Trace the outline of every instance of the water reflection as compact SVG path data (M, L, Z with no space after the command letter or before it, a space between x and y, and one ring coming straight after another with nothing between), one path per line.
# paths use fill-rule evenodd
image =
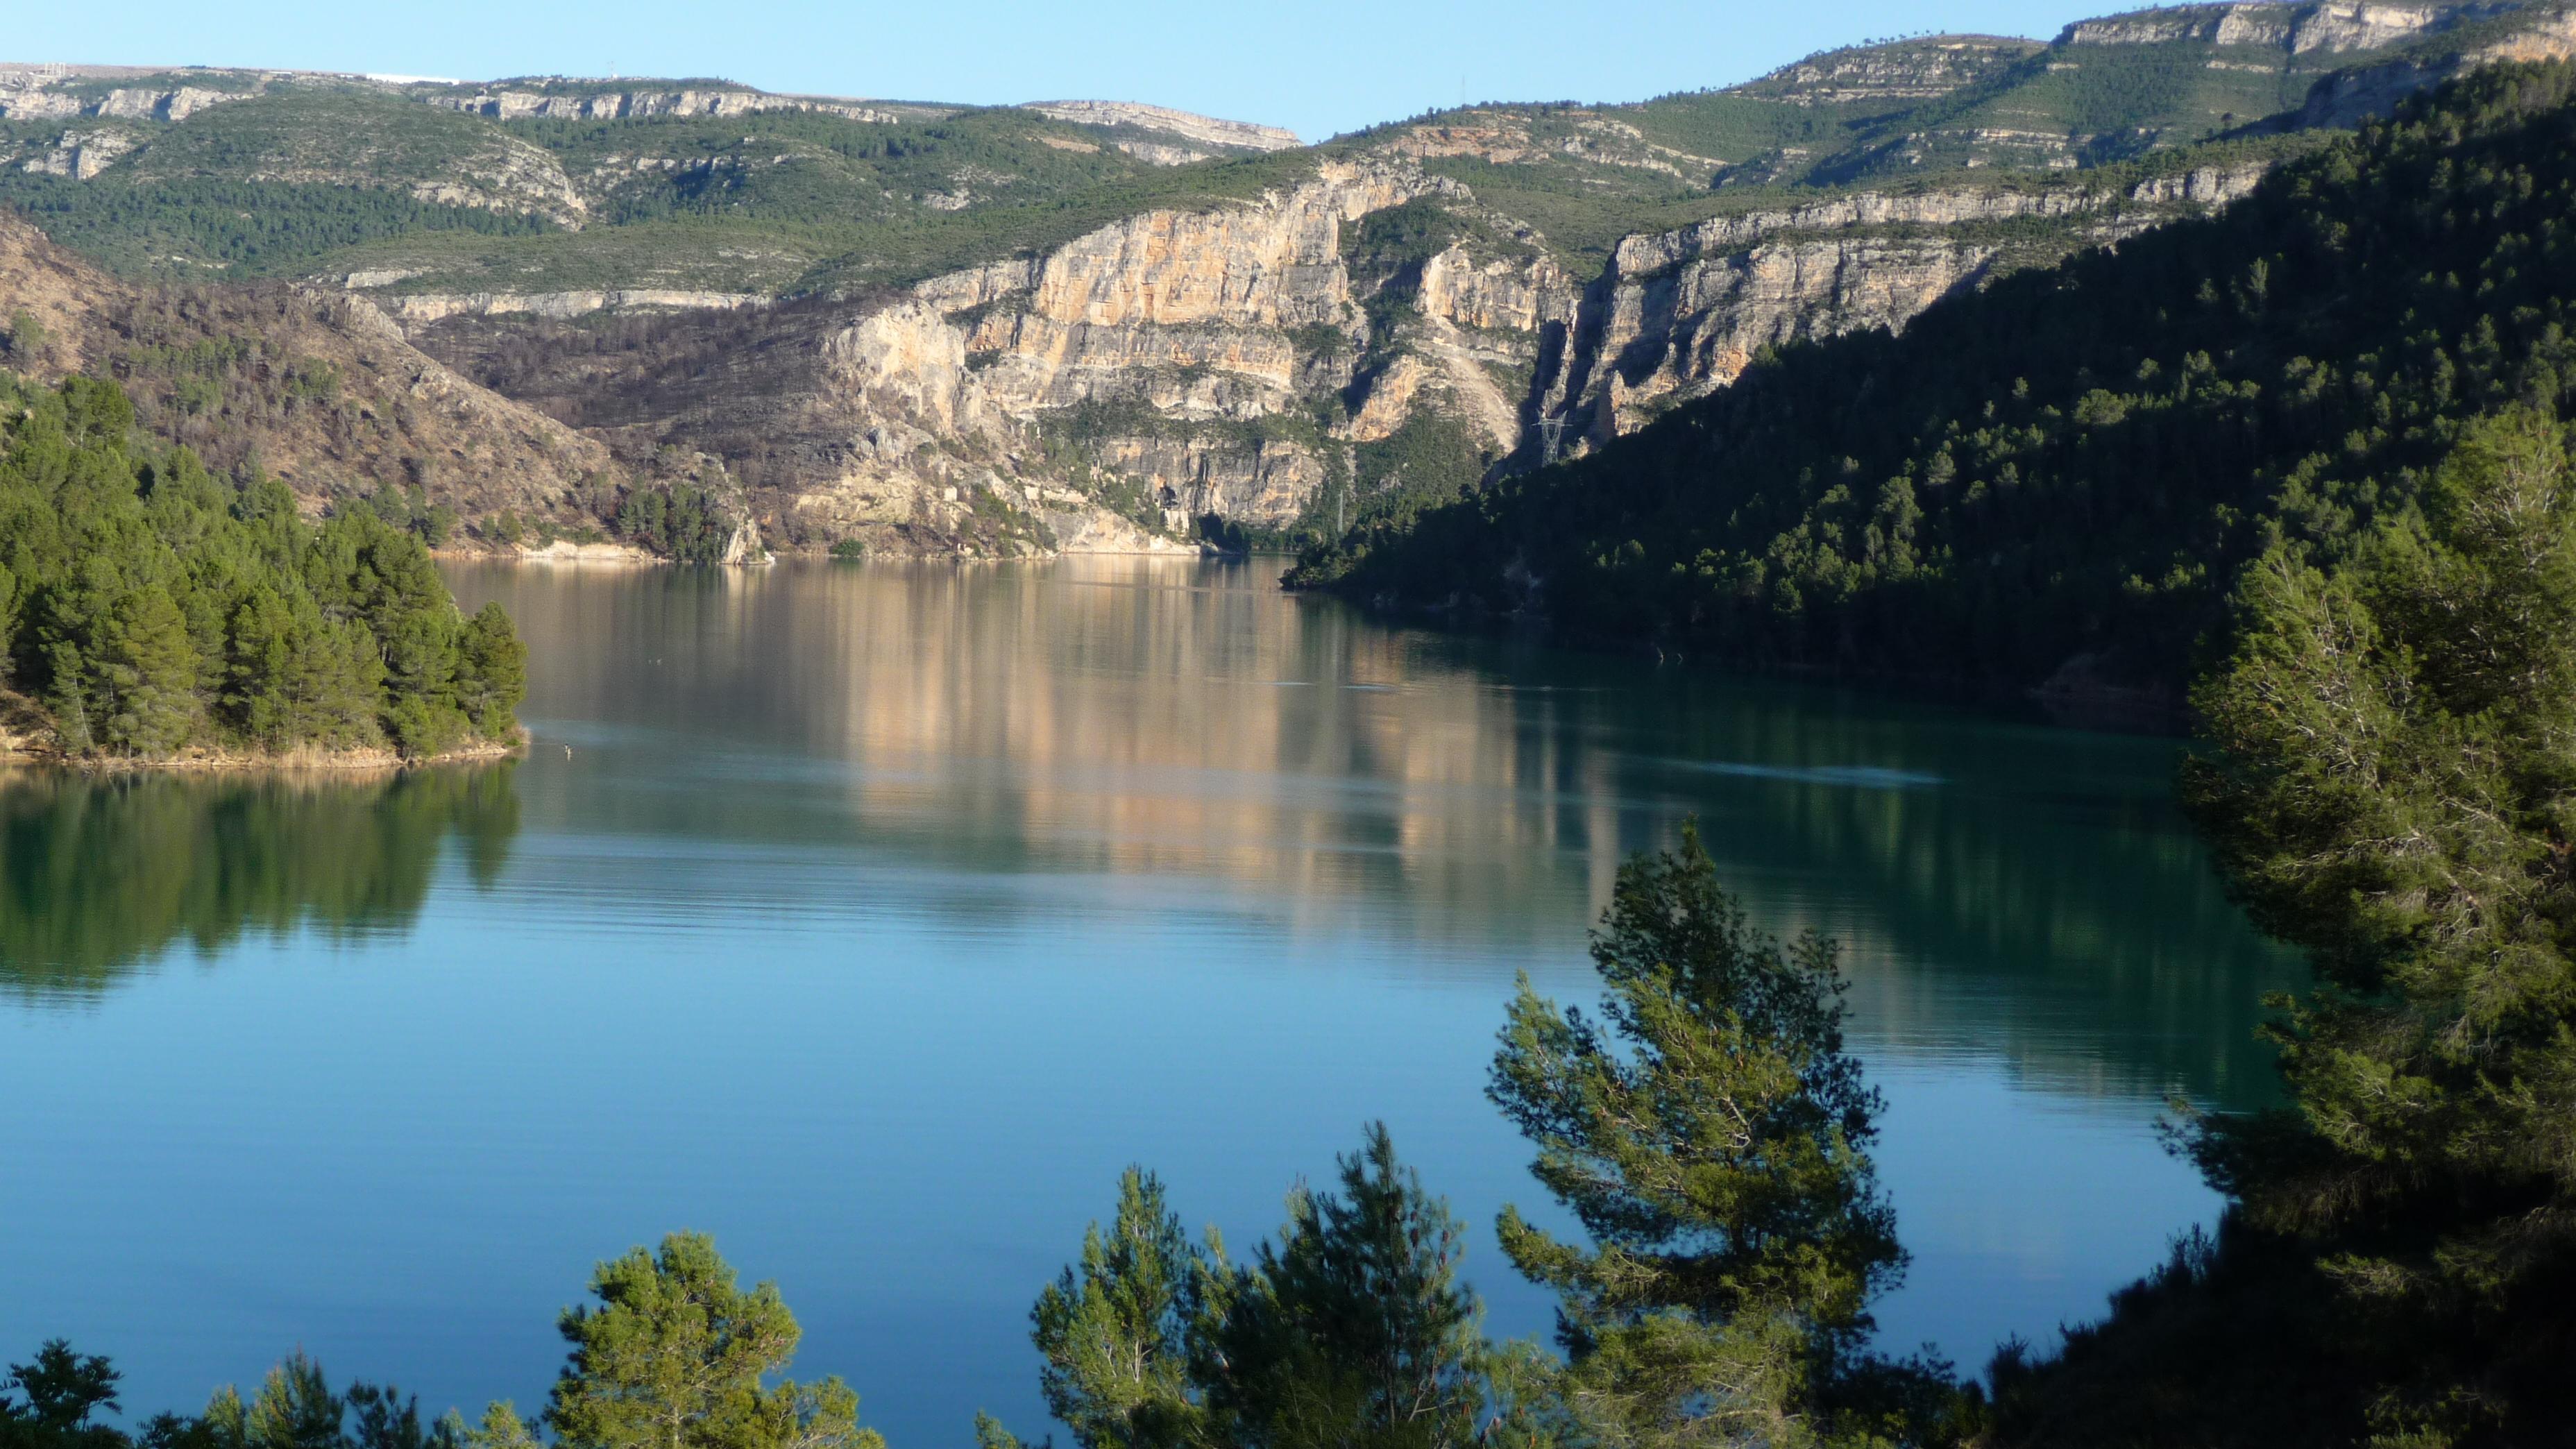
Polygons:
M308 926L337 941L404 931L418 921L445 841L456 839L470 878L488 888L506 864L519 816L510 763L359 778L331 776L97 776L44 769L0 773L0 988L30 1002L94 997L179 941L210 957L251 931L280 935Z
M1514 972L1564 996L1592 992L1582 939L1620 861L1694 815L1754 914L1775 930L1815 925L1851 945L1857 1044L1891 1105L1880 1157L1915 1268L1879 1318L1895 1348L1934 1339L1965 1360L2088 1314L2214 1202L2150 1130L2168 1090L2239 1103L2267 1090L2252 1003L2290 973L2227 906L2170 802L2171 744L2052 730L1874 698L1386 627L1333 603L1282 596L1269 568L1141 559L987 568L788 566L762 572L455 569L466 603L502 598L531 642L537 748L513 768L373 781L109 780L19 774L0 786L0 1095L23 1105L0 1135L0 1219L49 1251L0 1257L0 1342L62 1334L121 1356L139 1410L189 1405L301 1343L343 1372L397 1377L431 1405L540 1397L562 1347L550 1327L586 1262L682 1224L715 1231L747 1273L789 1286L810 1371L848 1373L897 1444L961 1434L979 1406L1043 1433L1024 1315L1128 1160L1161 1169L1185 1215L1246 1241L1276 1226L1280 1191L1381 1117L1479 1235L1469 1265L1500 1334L1542 1333L1551 1309L1480 1233L1505 1201L1540 1210L1521 1143L1479 1090ZM185 949L217 969L151 973Z
M1076 874L1149 882L1273 916L1290 932L1331 930L1354 917L1420 947L1423 971L1506 944L1576 940L1628 852L1663 842L1691 812L1761 917L1782 931L1812 924L1845 938L1860 969L1856 1000L1869 1033L1914 1050L2001 1055L2022 1072L2070 1089L2156 1098L2173 1089L2236 1105L2263 1097L2272 1075L2253 1034L2261 991L2290 980L2289 964L2250 935L2168 801L2172 745L2024 725L1895 701L1383 627L1336 603L1280 595L1267 567L1091 558L1002 568L795 565L761 572L459 570L462 594L506 600L547 668L532 710L554 729L639 759L646 782L539 795L531 809L569 829L783 845L851 843L967 873ZM962 911L1052 910L1037 894L976 894Z

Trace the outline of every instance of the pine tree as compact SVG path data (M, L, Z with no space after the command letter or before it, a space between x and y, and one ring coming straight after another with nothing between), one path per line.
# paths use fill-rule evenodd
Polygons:
M1694 826L1685 828L1679 852L1627 863L1591 952L1609 990L1598 1020L1540 998L1524 978L1495 1059L1489 1095L1540 1149L1533 1173L1583 1223L1593 1245L1566 1243L1506 1208L1497 1227L1505 1252L1525 1275L1560 1294L1560 1336L1571 1359L1563 1390L1587 1433L1612 1442L1657 1445L1714 1440L1793 1444L1828 1436L1840 1382L1855 1371L1870 1325L1869 1300L1896 1282L1905 1260L1866 1151L1881 1104L1842 1045L1843 989L1835 946L1810 934L1787 948L1755 931L1720 886Z
M1042 1357L1041 1387L1050 1411L1085 1449L1175 1449L1197 1442L1204 1416L1189 1382L1189 1339L1210 1275L1224 1270L1220 1245L1197 1249L1167 1206L1164 1186L1155 1176L1132 1166L1121 1177L1117 1212L1107 1233L1095 1222L1086 1231L1079 1261L1043 1291L1032 1312L1033 1339Z
M127 754L157 756L169 753L189 741L199 713L197 656L182 614L163 588L147 587L133 591L119 601L102 625L92 676L102 743Z
M1264 1446L1365 1446L1369 1449L1451 1449L1474 1442L1488 1359L1476 1297L1457 1277L1463 1237L1445 1202L1426 1193L1416 1173L1399 1165L1385 1125L1371 1124L1362 1151L1340 1161L1340 1195L1297 1191L1289 1201L1290 1218L1277 1245L1263 1244L1254 1264L1240 1271L1223 1314L1199 1347L1199 1366L1214 1434L1228 1443Z
M0 375L0 660L11 683L42 702L65 751L155 756L201 742L271 751L395 743L411 756L435 755L473 732L509 739L525 684L525 652L497 607L463 620L417 536L391 529L360 505L314 529L302 521L284 485L255 475L237 491L184 448L157 455L132 434L132 411L114 385L76 378L51 393L32 392Z
M249 1449L346 1449L341 1432L346 1404L330 1389L320 1365L299 1351L271 1369L248 1405L243 1423Z
M0 1378L0 1449L123 1449L125 1439L111 1427L92 1422L97 1412L119 1410L117 1385L122 1376L104 1357L74 1353L65 1339L44 1342L31 1362L10 1365L7 1378Z
M461 655L455 678L456 701L478 734L489 739L506 739L517 729L516 710L526 694L526 649L503 608L495 601L486 603L467 623L461 641Z
M546 1418L564 1449L884 1449L880 1437L856 1424L857 1397L836 1377L815 1385L762 1383L791 1358L801 1331L771 1283L744 1292L705 1234L676 1233L652 1253L640 1247L598 1267L590 1285L600 1304L566 1310L559 1327L573 1349L553 1391Z
M2379 1325L2382 1420L2430 1443L2576 1411L2563 1371L2576 1275L2576 475L2565 430L2544 410L2514 409L2470 427L2416 511L2385 521L2344 567L2322 571L2287 544L2266 554L2241 587L2239 644L2197 695L2216 752L2186 772L2186 798L2259 924L2308 952L2321 984L2305 998L2280 1000L2275 1032L2292 1109L2205 1125L2196 1145L2216 1184L2240 1198L2250 1227L2311 1245L2354 1325Z

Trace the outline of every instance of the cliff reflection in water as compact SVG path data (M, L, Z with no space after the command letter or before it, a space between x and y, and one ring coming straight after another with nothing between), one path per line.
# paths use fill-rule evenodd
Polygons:
M488 887L504 869L519 816L510 763L355 778L328 776L99 776L48 770L0 772L0 990L30 1001L94 996L180 942L209 955L251 932L283 935L308 926L335 939L406 930L420 917L445 842L455 839L470 878Z
M1417 945L1423 973L1458 975L1542 943L1573 972L1616 865L1694 813L1759 920L1779 931L1815 924L1850 946L1863 1036L1906 1051L1996 1055L2058 1086L2152 1098L2170 1088L2240 1105L2269 1091L2269 1062L2253 1038L2260 994L2297 978L2227 903L2170 801L2173 744L2049 729L1861 695L1391 628L1336 603L1279 594L1274 566L1139 559L1074 559L999 567L788 564L768 571L560 571L463 565L450 573L467 605L503 598L535 651L534 720L617 755L622 782L530 789L532 826L860 852L961 880L1095 876L1193 908L1256 914L1296 940L1365 927ZM922 910L988 915L1034 897L928 881ZM545 754L529 781L559 778Z

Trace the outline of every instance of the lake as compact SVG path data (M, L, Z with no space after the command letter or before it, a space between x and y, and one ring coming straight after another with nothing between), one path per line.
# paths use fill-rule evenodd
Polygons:
M2232 909L2170 800L2174 742L2076 732L1872 695L1405 629L1274 587L1278 563L1096 558L998 566L791 563L759 571L449 566L463 602L504 601L532 648L531 748L523 762L378 780L0 777L0 1281L0 1357L59 1333L123 1366L128 1416L190 1408L302 1345L335 1374L393 1380L435 1409L506 1396L533 1413L562 1358L554 1314L581 1297L591 1263L680 1227L708 1230L746 1278L774 1278L806 1329L798 1374L844 1374L895 1446L964 1442L981 1407L1032 1440L1046 1432L1025 1315L1133 1161L1161 1172L1181 1213L1245 1248L1376 1119L1475 1231L1467 1268L1500 1335L1544 1333L1549 1302L1510 1273L1489 1233L1503 1202L1541 1209L1523 1145L1482 1098L1483 1074L1517 972L1561 1000L1595 993L1583 942L1621 860L1697 817L1732 886L1766 930L1820 929L1846 943L1855 1045L1890 1102L1877 1155L1913 1266L1878 1316L1891 1346L1931 1342L1971 1369L2008 1333L2048 1343L2217 1204L2155 1136L2170 1097L2236 1108L2271 1100L2258 998L2301 979Z

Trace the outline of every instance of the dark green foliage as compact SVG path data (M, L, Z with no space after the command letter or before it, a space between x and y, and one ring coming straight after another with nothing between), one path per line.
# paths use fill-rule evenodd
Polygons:
M364 500L388 526L417 535L428 548L437 549L449 543L459 522L456 511L450 504L430 502L425 489L417 481L399 486L381 485Z
M1391 275L1417 268L1468 233L1465 224L1435 198L1424 197L1367 214L1349 229L1342 242L1343 259L1357 272L1378 275Z
M1190 1242L1157 1177L1131 1166L1121 1177L1118 1210L1106 1232L1095 1222L1086 1232L1079 1261L1042 1292L1032 1312L1033 1339L1043 1360L1039 1382L1050 1411L1086 1449L1180 1449L1201 1439L1205 1420L1190 1361L1192 1337L1206 1335L1210 1313L1221 1311L1228 1295L1221 1248L1212 1238L1205 1250Z
M0 1394L0 1445L10 1449L213 1449L465 1449L453 1421L424 1427L415 1402L389 1386L353 1384L345 1396L332 1391L321 1366L299 1350L273 1368L247 1404L230 1386L216 1391L202 1416L155 1415L136 1437L88 1420L99 1409L115 1410L117 1373L103 1357L73 1355L61 1339L46 1343L33 1364L15 1366L11 1383L21 1387L29 1402L19 1406Z
M482 120L407 99L356 89L300 87L214 106L177 125L150 127L142 153L87 181L29 173L12 166L0 172L0 202L20 211L57 241L121 271L185 280L298 274L325 253L375 239L452 232L498 236L550 230L550 220L487 208L416 201L415 188L462 182L511 164L504 137ZM61 124L0 123L0 144L20 139L49 141Z
M2465 418L2518 397L2560 402L2576 379L2567 278L2576 277L2576 71L2549 64L2482 71L2274 176L2246 203L1934 306L1897 339L1875 333L1783 350L1730 387L1578 462L1513 480L1403 526L1368 528L1306 560L1302 581L1501 610L1536 606L1578 636L1698 650L1767 665L1923 678L1972 689L2028 687L2080 659L2097 675L2175 698L2239 568L2282 537L2337 554L2414 496Z
M460 618L417 533L395 530L363 503L344 507L318 528L302 521L284 485L255 477L238 486L209 474L187 447L156 455L133 436L133 411L115 385L75 377L51 394L7 386L0 399L0 610L12 683L47 709L62 746L72 753L154 758L193 748L278 751L391 744L408 757L436 755L470 739L509 740L524 687L524 657L504 617Z
M350 1416L346 1440L352 1449L448 1449L453 1434L442 1435L438 1425L423 1425L416 1397L406 1397L391 1385L378 1386L361 1382L352 1384L345 1397Z
M2576 1336L2576 733L2576 470L2565 429L2545 411L2514 408L2471 427L2411 511L2382 519L2337 567L2321 569L2296 545L2275 546L2245 576L2237 647L2196 696L2217 751L2186 775L2186 796L2241 897L2265 929L2308 952L2321 985L2282 1010L2273 1030L2294 1107L2261 1117L2206 1122L2195 1148L2250 1230L2298 1243L2317 1259L2309 1291L2344 1298L2351 1322L2370 1331L2348 1373L2379 1431L2424 1443L2518 1442L2518 1430L2576 1413L2564 1356Z
M475 883L489 885L505 863L519 818L511 763L402 773L387 778L318 781L243 775L19 773L0 783L0 994L93 996L174 942L212 953L252 931L279 935L307 929L334 941L402 927L417 918L442 855L455 848Z
M553 1391L545 1419L564 1449L884 1449L881 1437L856 1425L857 1397L837 1376L812 1385L763 1383L791 1359L801 1331L772 1283L744 1292L706 1235L676 1232L650 1253L641 1247L597 1267L590 1286L600 1303L565 1310L559 1328L573 1349Z
M1496 1058L1489 1094L1540 1150L1533 1173L1584 1224L1592 1245L1567 1244L1506 1208L1497 1230L1515 1267L1560 1295L1559 1336L1569 1354L1565 1401L1589 1433L1620 1443L1859 1441L1877 1427L1849 1401L1904 1373L1867 1357L1868 1301L1897 1282L1905 1261L1866 1149L1882 1104L1842 1045L1843 991L1835 945L1810 933L1788 948L1754 931L1718 881L1694 828L1686 828L1679 851L1624 865L1592 954L1608 989L1598 1021L1540 998L1524 979Z
M713 496L687 484L677 483L664 486L641 488L629 494L619 508L614 525L619 536L674 561L684 563L719 563L739 522Z
M1384 1126L1372 1125L1362 1151L1340 1162L1338 1195L1294 1191L1279 1242L1263 1244L1252 1264L1230 1265L1212 1232L1204 1248L1189 1242L1155 1178L1131 1168L1122 1180L1118 1214L1107 1233L1095 1224L1086 1236L1080 1261L1043 1292L1032 1315L1048 1406L1086 1449L1177 1449L1181 1446L1258 1446L1262 1449L1448 1449L1477 1442L1480 1408L1516 1410L1520 1358L1484 1342L1475 1295L1456 1276L1462 1245L1459 1224L1398 1160ZM1015 1442L989 1419L979 1421L979 1440L997 1446Z
M204 281L215 266L230 277L427 268L412 286L435 288L508 272L515 287L633 286L645 274L679 285L796 294L882 282L907 283L969 262L1057 244L1136 210L1246 199L1310 172L1311 154L1284 153L1163 168L1125 155L1098 129L1066 125L1014 108L911 114L886 124L815 113L494 122L398 96L302 86L209 109L175 126L151 127L144 150L88 181L7 170L0 195L59 241L124 273ZM576 175L620 174L576 232L538 214L414 201L414 190L465 183L542 159L540 147ZM60 130L0 122L0 140L50 143ZM542 193L497 191L500 205L530 207ZM962 193L965 209L941 209Z
M260 181L218 176L192 176L139 183L116 171L85 182L0 168L0 203L16 210L57 242L122 273L201 283L217 267L227 276L262 277L299 274L326 253L380 239L458 232L490 237L532 234L551 229L537 218L415 200L408 194L328 183Z
M1497 456L1453 414L1427 408L1414 410L1394 433L1383 439L1358 445L1353 451L1354 501L1350 520L1363 526L1398 528L1425 510L1446 506L1474 493Z
M1475 1443L1477 1414L1486 1397L1481 1377L1489 1351L1481 1336L1476 1299L1456 1278L1463 1234L1443 1201L1427 1194L1415 1173L1398 1165L1386 1128L1373 1124L1361 1152L1340 1162L1340 1195L1297 1192L1278 1245L1265 1243L1227 1289L1225 1310L1196 1354L1214 1433L1223 1443L1269 1446L1462 1446Z
M0 356L5 356L11 363L22 367L31 365L44 355L48 340L47 331L39 320L24 309L12 314L5 335L0 335Z
M95 1413L119 1409L116 1386L121 1376L104 1357L75 1354L64 1339L44 1343L30 1363L10 1365L9 1376L0 1382L0 1449L125 1449L125 1438L110 1427L90 1422Z
M2041 1357L2020 1341L2007 1343L1988 1367L1993 1394L1987 1443L2019 1449L2150 1449L2171 1445L2338 1449L2368 1440L2373 1324L2318 1288L2314 1249L2294 1241L2253 1233L2231 1217L2215 1235L2187 1234L2160 1269L2113 1295L2106 1321L2070 1327L2056 1352Z

